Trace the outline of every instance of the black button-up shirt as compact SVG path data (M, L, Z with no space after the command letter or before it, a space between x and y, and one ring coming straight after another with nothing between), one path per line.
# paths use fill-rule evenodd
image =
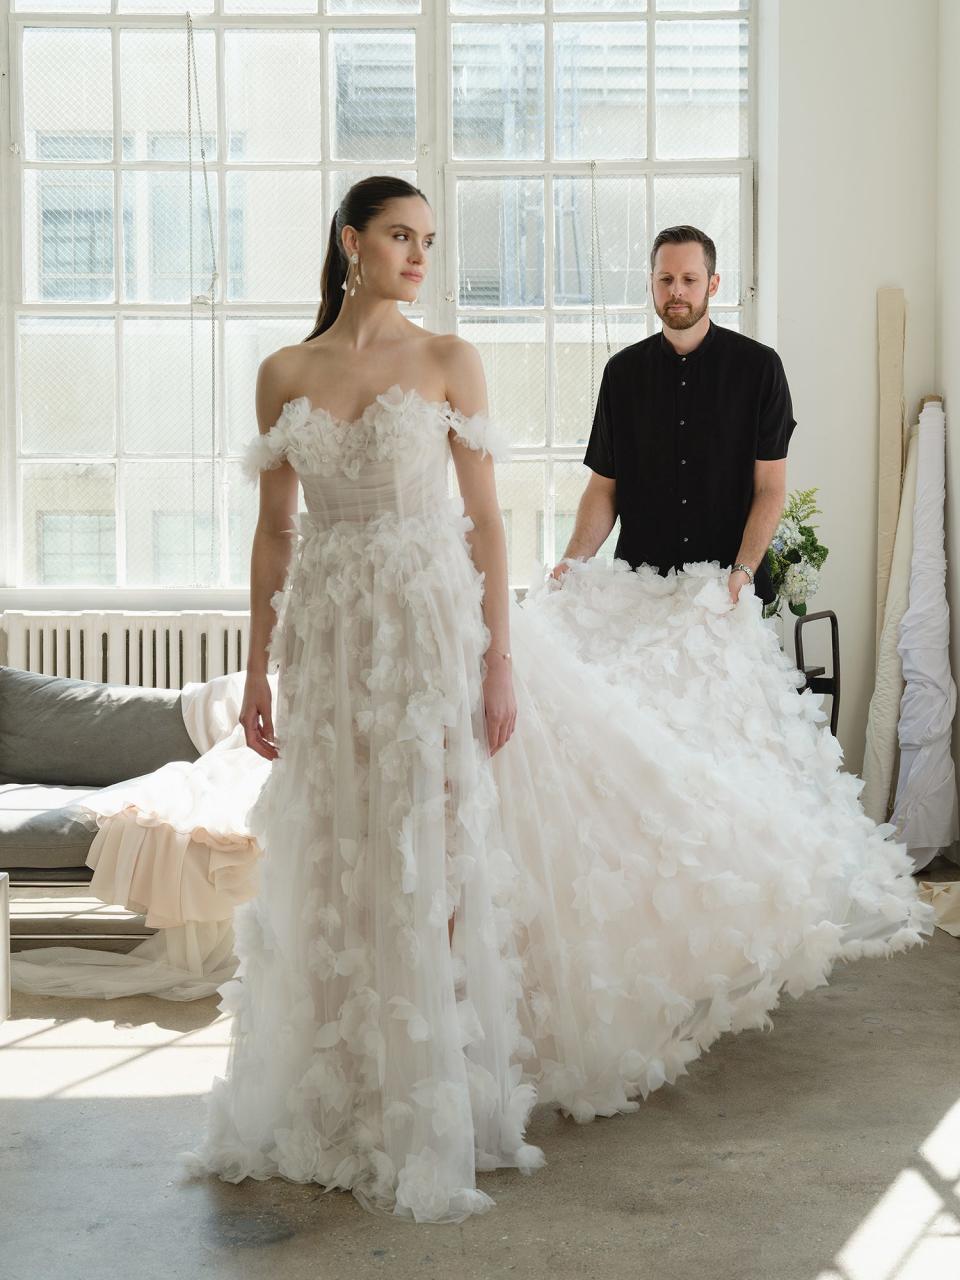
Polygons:
M774 349L712 322L703 341L687 355L679 355L660 332L613 355L604 368L592 430L584 460L592 471L616 481L616 506L621 528L615 554L635 567L646 562L663 574L688 562L716 560L725 568L735 562L753 497L755 460L784 458L795 423L788 386L780 357ZM756 572L755 591L767 603L775 597L770 576L763 561Z

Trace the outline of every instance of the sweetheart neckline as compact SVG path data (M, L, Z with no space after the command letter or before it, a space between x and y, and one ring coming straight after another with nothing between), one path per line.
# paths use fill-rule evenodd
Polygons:
M416 388L403 389L399 383L394 383L374 397L364 408L359 416L351 420L339 418L323 406L314 405L310 398L305 394L283 403L280 416L274 425L278 425L283 416L283 412L289 407L305 402L308 409L308 416L321 415L334 425L352 428L362 424L371 408L382 402L383 398L395 390L401 393L402 401L412 397L419 399L424 406L432 408L441 408L445 406L455 414L460 412L451 405L448 399L436 400L429 400Z

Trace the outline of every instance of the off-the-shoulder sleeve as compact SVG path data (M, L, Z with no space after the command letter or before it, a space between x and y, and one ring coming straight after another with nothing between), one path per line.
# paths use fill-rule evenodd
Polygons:
M496 461L503 461L508 457L510 441L506 431L501 425L484 414L479 413L468 416L457 409L448 407L445 416L445 420L459 442L484 454L489 453Z
M242 473L251 484L257 483L260 471L275 468L284 460L286 441L276 426L265 433L259 435L248 443L241 460Z

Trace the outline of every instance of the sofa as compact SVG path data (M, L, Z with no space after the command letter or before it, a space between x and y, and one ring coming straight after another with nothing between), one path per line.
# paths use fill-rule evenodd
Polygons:
M79 884L91 880L93 873L85 859L96 832L95 823L66 812L66 807L108 785L152 772L170 761L195 761L199 753L184 725L179 691L110 684L39 674L0 665L0 871L8 871L11 883Z

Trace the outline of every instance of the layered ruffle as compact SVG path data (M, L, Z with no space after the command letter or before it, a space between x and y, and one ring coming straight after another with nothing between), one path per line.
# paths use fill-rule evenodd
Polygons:
M254 484L261 470L274 468L287 459L301 473L328 477L339 474L356 481L365 464L390 458L405 450L425 448L429 441L439 442L450 432L462 444L499 459L508 455L509 441L506 431L485 414L466 415L445 401L428 401L415 389L404 391L396 383L370 403L359 418L351 422L337 419L322 407L314 407L305 395L285 403L274 426L247 444L241 463L244 476Z

